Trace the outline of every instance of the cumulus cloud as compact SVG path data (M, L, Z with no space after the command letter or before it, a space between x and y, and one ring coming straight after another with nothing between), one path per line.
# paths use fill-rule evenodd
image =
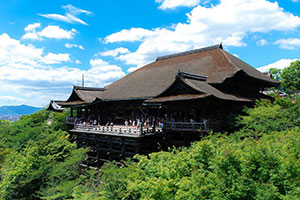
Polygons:
M259 46L263 46L268 44L268 43L265 39L261 39L259 40L255 43Z
M4 33L5 34L0 35L0 86L2 101L0 97L0 104L3 104L4 100L4 96L18 96L23 99L28 99L27 103L31 105L42 106L46 105L50 99L66 99L70 93L72 85L80 85L81 81L81 75L85 73L85 85L88 86L102 87L109 84L125 75L121 68L115 65L111 65L104 61L99 59L91 60L91 68L84 70L74 67L65 66L63 67L53 66L50 64L56 64L64 62L72 63L68 54L45 53L44 49L35 47L31 45L26 45ZM74 65L79 61L75 61Z
M52 38L59 39L69 39L73 38L73 36L77 33L79 33L74 29L69 30L71 31L67 31L63 29L62 29L58 26L48 25L50 26L48 26L42 30L39 34L42 37Z
M268 65L257 68L257 70L258 70L262 72L268 72L270 68L282 69L289 66L291 63L292 62L297 61L295 60L300 60L298 59L281 59L273 63L269 64Z
M169 9L173 9L177 7L183 6L184 7L193 7L199 4L200 2L200 0L155 0L155 2L160 4L162 4L158 7L163 10Z
M132 28L128 30L125 29L121 31L110 35L105 38L105 43L109 43L125 41L131 42L138 41L142 41L149 37L152 37L158 34L155 31L149 30L142 28ZM161 29L157 29L158 31Z
M75 34L78 33L74 28L69 31L63 29L58 26L52 25L50 25L46 27L42 30L40 31L36 31L36 29L37 27L29 29L28 28L31 25L28 25L25 29L25 31L27 31L22 37L22 39L23 39L42 40L44 38L61 39L72 39ZM26 29L27 27L27 30Z
M58 26L49 25L41 31L39 31L39 32L34 29L27 32L22 36L22 40L23 39L42 40L42 38L50 38L59 40L60 39L72 39L75 34L79 32L77 31L73 28L69 31L63 29Z
M104 61L101 59L91 59L90 62L91 68L92 66L91 70L95 72L107 73L113 76L117 74L118 76L120 75L124 76L125 75L121 68L120 67L115 65L111 65L105 61Z
M130 51L126 48L120 47L121 48L112 49L114 50L109 50L104 52L100 52L100 55L103 56L112 56L114 57L120 54L130 53L128 52Z
M298 38L290 38L286 39L280 39L274 42L274 44L277 44L281 47L279 48L292 50L298 47L300 47L300 39Z
M85 25L89 25L78 17L78 15L82 14L91 15L92 13L92 12L74 7L73 5L69 4L61 7L65 10L65 15L57 14L37 14L39 15L46 18L55 20L62 21L64 22L73 24L78 23Z
M65 46L67 48L78 48L82 50L84 50L84 47L81 45L74 44L66 43Z
M81 64L81 61L79 60L75 60L76 65L77 64Z
M165 28L158 27L151 30L137 27L129 29L125 29L107 36L104 40L106 43L127 42L139 42L140 44L136 51L127 53L123 55L119 55L117 58L130 65L141 66L154 60L157 56L189 50L222 42L227 46L245 46L244 38L250 34L257 33L266 33L272 31L284 31L293 30L300 26L300 18L290 13L286 12L279 6L277 2L270 2L266 0L220 0L219 4L206 7L199 5L192 9L187 15L187 21L183 23L178 23Z
M60 54L48 53L44 58L42 61L43 63L48 64L58 64L58 63L70 61L70 57L69 54L63 53L64 54Z
M34 24L29 24L28 26L23 29L27 32L35 31L36 29L41 27L41 24L39 23L32 23Z

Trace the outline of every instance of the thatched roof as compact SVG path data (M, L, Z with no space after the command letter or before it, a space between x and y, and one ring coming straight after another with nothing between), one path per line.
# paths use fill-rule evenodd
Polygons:
M105 101L138 100L146 100L150 102L168 101L175 100L202 98L209 96L225 100L240 101L251 101L252 99L238 96L234 94L227 94L215 88L216 84L222 84L226 79L234 77L238 72L244 74L254 80L259 87L265 87L278 86L279 82L263 74L238 58L223 50L222 44L175 54L159 57L153 62L131 73L119 80L104 88L95 88L74 86L72 93L67 101L62 105L67 106L82 105L94 102ZM190 89L195 90L197 95L170 94L169 99L162 94L175 83L180 80L182 84L187 85ZM178 73L181 73L181 78L178 78Z
M212 96L219 99L226 100L237 101L250 102L254 99L242 97L236 95L223 93L223 92L215 88L206 82L205 79L194 78L192 74L188 74L179 72L176 77L176 80L171 84L169 88L168 88L159 95L156 97L145 101L147 102L151 102L155 103L160 102L173 101L188 100L192 99L205 98L211 96ZM169 94L169 91L176 85L183 85L191 90L193 94L181 94L177 95Z
M275 86L279 84L278 82L264 75L260 72L236 57L223 50L222 45L217 45L209 47L190 51L177 54L173 54L168 56L158 57L156 61L145 66L131 73L108 86L106 91L104 91L104 99L109 100L149 99L157 96L174 82L178 70L193 74L207 77L207 84L214 84L223 83L226 79L234 76L237 72L242 71L246 73L249 76L260 81L262 85L266 87Z

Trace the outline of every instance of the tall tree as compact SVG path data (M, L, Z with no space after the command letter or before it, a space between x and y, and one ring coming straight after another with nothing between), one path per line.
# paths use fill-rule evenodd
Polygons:
M290 66L287 67L282 70L273 68L270 69L269 72L274 79L280 81L281 81L281 85L279 89L284 91L290 94L297 90L300 90L300 60L298 60L291 63Z
M286 89L284 90L289 93L290 93L296 90L300 90L300 61L298 60L296 61L291 63L289 67L283 69L281 73L281 78L282 76L281 83L282 87Z

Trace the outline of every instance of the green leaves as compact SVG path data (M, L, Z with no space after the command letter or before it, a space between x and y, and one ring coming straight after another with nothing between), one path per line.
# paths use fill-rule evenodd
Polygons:
M278 97L276 98L274 104L267 100L258 101L254 108L246 108L245 111L246 115L242 115L237 118L237 124L243 127L241 131L247 135L254 135L259 136L262 134L268 134L274 131L280 131L287 130L293 127L300 125L299 121L300 117L300 102L298 98L293 101L287 98Z
M281 84L283 88L285 88L286 91L290 93L291 92L300 89L300 61L298 60L294 62L292 62L290 66L286 68L284 68L280 74L282 78L281 80Z
M300 90L300 61L298 60L296 61L291 63L290 66L287 67L282 70L273 68L270 69L269 72L275 80L281 81L281 84L280 89L290 94L297 90Z
M0 133L1 137L0 140L2 145L0 148L4 150L0 155L2 161L1 165L0 194L0 199L6 200L15 199L22 199L26 200L39 199L65 199L72 198L73 188L77 187L81 182L81 173L80 163L86 158L86 150L77 148L76 144L69 142L67 132L61 130L64 126L64 114L54 113L49 113L44 110L31 115L22 117L19 121L13 123L6 127L4 131ZM46 122L50 120L52 121L51 126Z

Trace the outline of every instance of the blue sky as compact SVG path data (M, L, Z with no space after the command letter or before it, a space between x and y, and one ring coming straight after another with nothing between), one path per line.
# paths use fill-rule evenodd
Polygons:
M46 106L50 99L66 99L71 92L73 85L80 85L82 74L85 74L85 86L102 87L122 77L140 67L155 60L156 57L169 54L217 44L222 42L225 50L240 58L252 66L261 70L267 70L271 67L283 68L293 61L300 58L299 52L300 44L300 2L296 0L281 0L277 1L263 0L125 0L96 1L92 0L42 0L0 0L0 105L15 105L24 104L36 106Z

